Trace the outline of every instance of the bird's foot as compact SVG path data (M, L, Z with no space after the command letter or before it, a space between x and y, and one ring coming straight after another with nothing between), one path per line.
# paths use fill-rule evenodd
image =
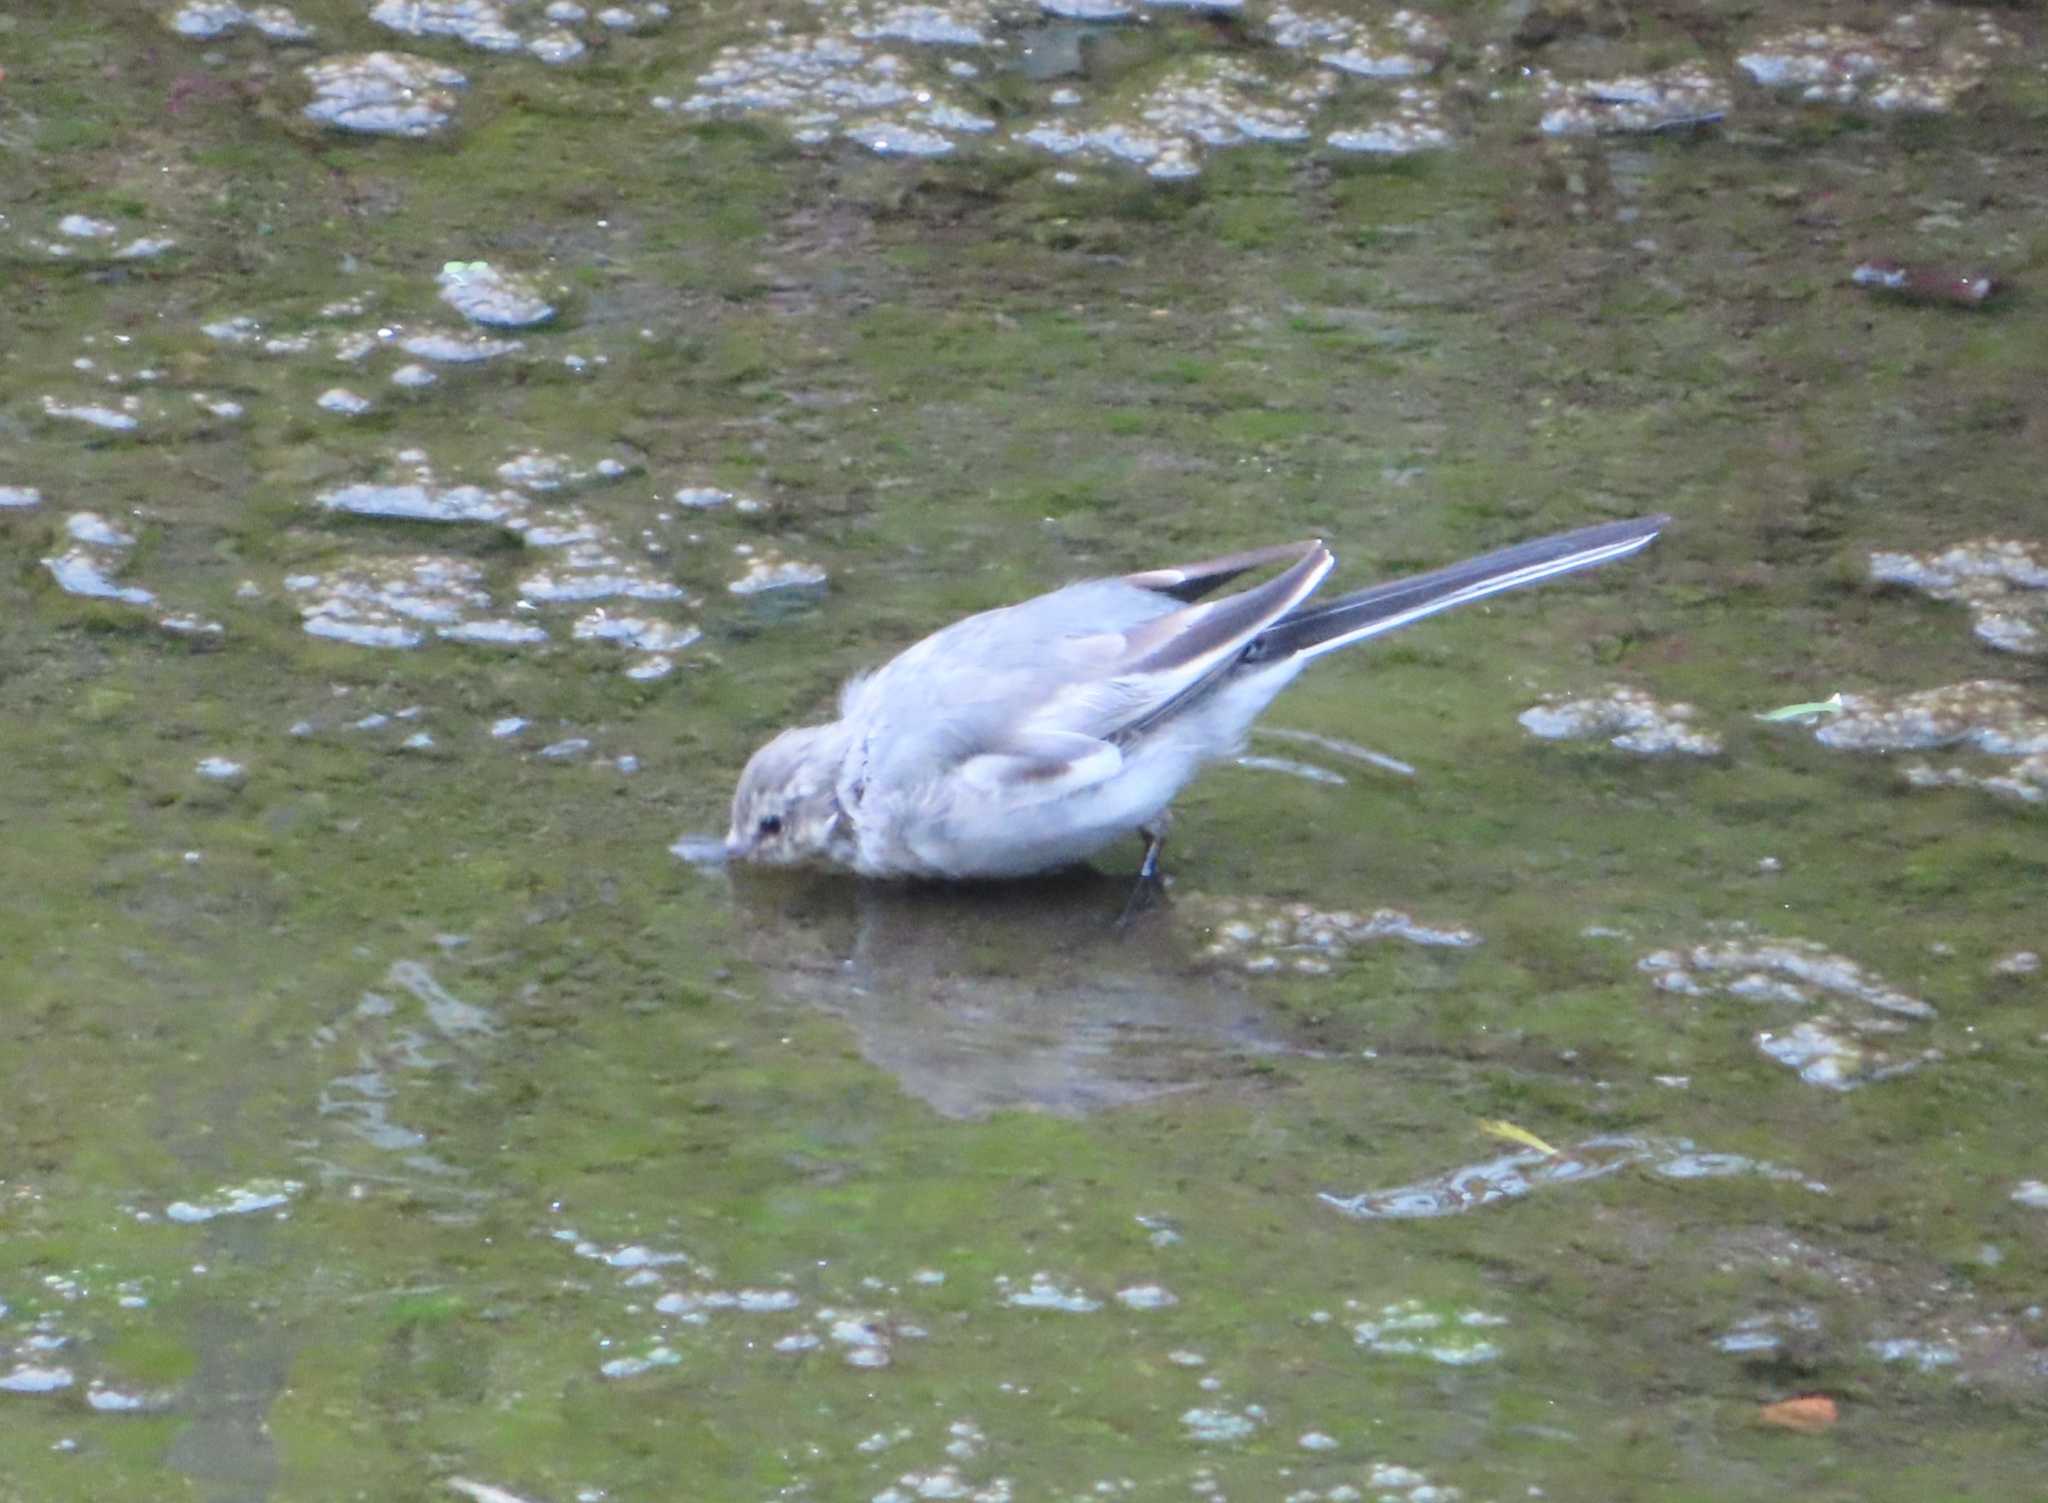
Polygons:
M1142 914L1163 904L1166 894L1166 883L1160 860L1168 824L1167 817L1163 815L1150 826L1141 828L1139 833L1147 839L1147 846L1131 893L1116 923L1117 929L1126 929Z

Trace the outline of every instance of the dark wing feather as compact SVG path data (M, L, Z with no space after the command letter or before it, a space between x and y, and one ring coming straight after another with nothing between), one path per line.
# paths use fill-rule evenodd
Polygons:
M1129 574L1123 577L1124 583L1171 597L1186 603L1192 603L1224 584L1251 570L1296 560L1318 545L1309 541L1246 551L1194 563Z

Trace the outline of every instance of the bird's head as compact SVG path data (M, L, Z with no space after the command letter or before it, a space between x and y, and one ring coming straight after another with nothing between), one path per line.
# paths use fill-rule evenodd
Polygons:
M727 858L769 865L820 863L848 864L854 836L837 792L848 736L840 724L786 730L758 750L745 767L735 793L725 847Z

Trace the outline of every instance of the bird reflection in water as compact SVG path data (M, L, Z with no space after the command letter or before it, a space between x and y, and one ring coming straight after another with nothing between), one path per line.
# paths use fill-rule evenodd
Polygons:
M1083 871L1002 884L886 885L791 871L733 871L733 889L753 960L783 995L845 1020L865 1058L943 1116L970 1119L1017 1107L1072 1117L1252 1075L1256 1061L1292 1051L1274 1020L1231 976L1201 969L1181 927L1160 921L1120 930L1103 922L1127 892L1128 880Z

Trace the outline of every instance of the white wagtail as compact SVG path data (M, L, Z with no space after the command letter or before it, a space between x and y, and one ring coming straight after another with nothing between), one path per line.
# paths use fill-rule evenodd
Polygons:
M1079 583L948 626L843 687L837 721L783 731L751 757L737 788L724 852L730 858L763 863L835 865L867 876L966 879L1021 877L1069 866L1134 830L1149 840L1141 876L1154 879L1168 805L1206 763L1237 753L1251 724L1312 659L1453 607L1628 556L1653 540L1669 520L1655 515L1552 535L1318 604L1308 600L1336 562L1321 540L1246 552L1195 564ZM1210 602L1201 598L1248 570L1285 563L1285 571L1262 585Z

